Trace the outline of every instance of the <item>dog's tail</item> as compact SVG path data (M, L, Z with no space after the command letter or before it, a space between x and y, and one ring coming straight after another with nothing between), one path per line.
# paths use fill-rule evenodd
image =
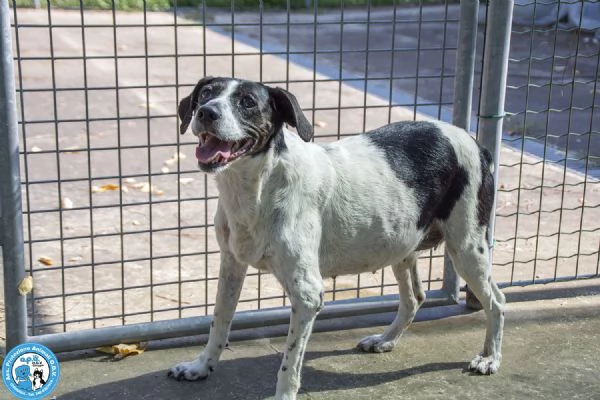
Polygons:
M493 173L494 164L492 155L488 150L480 146L479 148L480 152L481 176L480 186L478 192L478 217L480 226L484 226L489 227L490 218L494 200L495 188Z
M480 146L480 153L481 151L483 157L482 162L482 168L484 168L484 163L486 164L485 169L489 170L491 174L492 173L493 173L494 164L493 162L493 158L491 154L487 149Z

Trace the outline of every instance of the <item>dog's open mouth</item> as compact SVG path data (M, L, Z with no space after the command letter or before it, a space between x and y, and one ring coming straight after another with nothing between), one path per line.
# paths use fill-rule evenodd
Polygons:
M247 152L252 146L254 142L252 138L249 138L233 142L229 142L221 140L207 132L203 132L200 136L199 146L196 149L196 156L198 161L203 164L219 164L224 165L238 158Z

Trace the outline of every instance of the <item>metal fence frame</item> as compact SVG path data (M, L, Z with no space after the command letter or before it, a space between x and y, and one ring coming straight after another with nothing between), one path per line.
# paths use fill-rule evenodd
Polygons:
M205 316L101 328L90 330L28 336L27 331L27 311L26 296L20 295L16 288L26 275L23 246L22 205L19 165L17 102L15 94L12 49L10 35L11 27L8 2L4 2L0 5L2 40L0 46L3 73L0 84L0 120L2 124L0 134L0 241L2 247L6 312L7 348L11 348L22 342L31 341L46 345L55 351L65 351L93 347L121 342L133 342L202 334L209 332L211 317ZM494 17L487 20L484 51L479 122L479 140L494 156L496 183L498 179L500 145L504 112L504 104L513 1L490 0L488 6L488 14ZM468 130L473 120L471 116L479 4L479 0L460 0L460 21L457 54L453 116L453 123ZM327 305L318 318L325 319L393 311L397 309L397 296L384 296L363 301L335 302ZM288 322L288 308L280 308L236 313L232 329L242 329L262 326L284 324ZM442 289L427 292L427 306L454 304L458 301L459 281L450 263L446 260ZM490 234L489 245L493 247L494 240Z

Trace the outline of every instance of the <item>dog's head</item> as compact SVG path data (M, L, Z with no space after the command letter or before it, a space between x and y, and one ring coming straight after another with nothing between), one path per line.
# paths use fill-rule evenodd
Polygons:
M193 134L199 137L199 144L196 150L196 155L200 169L206 172L215 172L221 170L236 160L252 156L267 149L275 135L282 129L284 123L295 127L300 137L305 141L309 141L313 134L313 128L302 112L296 99L291 93L279 88L272 88L259 83L228 78L216 78L208 77L199 81L190 95L181 100L178 109L178 113L181 120L180 133L185 133L190 125Z

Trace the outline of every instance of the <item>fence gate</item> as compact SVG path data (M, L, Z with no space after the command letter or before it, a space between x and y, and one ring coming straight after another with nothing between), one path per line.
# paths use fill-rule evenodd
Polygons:
M499 172L494 274L507 285L549 278L598 276L598 182L589 172L598 154L581 154L587 169L573 170L567 150L563 162L548 157L551 140L540 144L544 152L531 155L529 131L501 136L506 68L543 57L560 58L560 54L508 58L512 1L491 1L486 7L475 0L439 6L376 7L368 0L361 7L349 7L341 1L331 9L315 0L308 10L289 0L283 9L240 7L232 0L228 9L209 8L205 1L198 7L153 11L145 0L140 11L120 11L114 0L107 11L86 9L83 0L76 9L60 9L45 1L40 8L18 8L14 0L1 5L3 38L2 57L0 172L2 235L8 348L30 339L60 352L109 344L207 333L216 292L219 256L212 223L218 200L213 180L198 171L193 158L195 142L191 136L179 136L176 106L203 75L242 77L292 90L315 127L315 141L329 141L402 119L443 119L479 133L480 139L504 163ZM390 270L383 271L327 281L326 305L320 319L396 310L398 288ZM233 329L288 323L285 294L272 276L250 270L244 286ZM444 262L443 248L421 255L420 266L428 293L428 305L453 304L458 297L459 283L450 265ZM558 268L565 258L561 249L573 237L561 228L572 223L572 211L581 215L573 227L577 245L575 271ZM513 92L529 92L541 84L528 75L515 81L509 74L507 105ZM525 100L524 108L508 108L511 124L527 125L530 104ZM558 212L558 231L547 235L560 241L549 251L545 228ZM22 295L15 288L32 278L33 290ZM592 143L599 128L591 124L584 138ZM562 193L560 204L547 199L547 191ZM571 201L572 190L580 190L581 203ZM537 27L511 34L537 35ZM547 263L554 264L554 274L547 277ZM558 38L561 27L546 28ZM565 112L577 112L573 101ZM596 107L594 90L590 121ZM572 85L580 82L573 71ZM537 182L532 171L541 171Z

